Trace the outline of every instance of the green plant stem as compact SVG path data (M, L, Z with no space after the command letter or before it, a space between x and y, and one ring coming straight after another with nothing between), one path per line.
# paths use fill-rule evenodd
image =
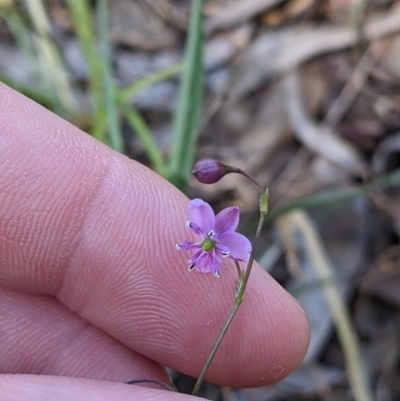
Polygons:
M175 114L174 123L169 162L169 169L168 176L171 183L184 191L192 169L194 158L196 141L200 126L200 121L203 98L203 67L202 60L203 56L202 11L202 0L193 0L188 35L185 48L185 52L184 67L180 85L177 108Z
M184 64L181 62L168 67L162 69L140 79L130 84L123 88L119 89L117 96L118 103L125 103L131 98L143 89L154 84L165 80L182 71Z
M211 351L208 356L206 361L202 369L192 392L192 395L197 395L206 373L231 323L244 299L244 293L246 289L250 274L253 264L255 257L255 253L259 240L263 226L265 221L266 213L260 213L260 216L254 240L252 245L252 249L246 271L242 281L239 277L239 291L235 297L235 301L230 313Z
M71 118L76 108L74 97L61 56L56 44L51 36L51 28L48 16L42 0L25 0L24 3L36 32L33 36L33 40L42 76L42 81L46 86L47 91L53 95L54 102L57 107L57 113L67 118Z
M104 113L102 75L101 66L99 62L99 55L97 49L94 32L90 5L88 0L83 0L79 1L73 0L68 0L68 5L72 15L76 33L86 61L89 68L89 78L90 94L92 98L94 114L94 120L97 121ZM104 136L95 136L92 129L91 134L95 137L103 142L106 142Z
M99 39L100 60L102 76L104 88L105 106L110 132L110 144L113 149L119 152L122 152L124 147L122 134L119 123L118 112L116 103L115 88L112 73L110 45L108 35L108 19L107 0L97 0L97 23Z
M161 153L157 146L157 145L152 136L151 132L143 118L140 114L134 107L126 105L121 106L126 119L129 124L141 141L145 151L152 165L153 169L160 175L165 176L167 170Z
M296 209L309 209L313 207L317 207L344 204L360 196L367 195L375 191L397 186L400 184L400 169L396 169L396 170L381 176L366 184L355 186L345 189L326 190L306 197L300 198L276 208L269 213L267 218L267 222L270 222L287 213Z
M224 337L240 305L244 298L239 299L237 296L235 302L231 311L217 339L207 359L197 380L194 388L191 394L196 396L198 392L203 381L205 375L214 357L216 352Z
M244 293L247 285L255 257L256 248L257 248L262 229L266 218L266 214L260 212L260 216L255 236L252 246L252 250L246 271L241 285L240 290L237 296L243 298Z
M242 272L239 264L235 259L235 264L237 269L238 275L238 280L241 280L242 276Z

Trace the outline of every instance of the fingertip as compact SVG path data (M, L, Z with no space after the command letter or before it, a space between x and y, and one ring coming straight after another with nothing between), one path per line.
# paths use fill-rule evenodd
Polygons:
M292 372L302 361L309 345L310 333L309 321L304 311L298 302L268 274L256 264L253 268L243 302L228 331L227 335L218 352L224 355L224 361L215 359L216 370L211 365L207 379L214 382L217 376L219 384L228 385L233 381L239 387L255 387L274 383L282 379ZM231 347L234 343L237 351Z

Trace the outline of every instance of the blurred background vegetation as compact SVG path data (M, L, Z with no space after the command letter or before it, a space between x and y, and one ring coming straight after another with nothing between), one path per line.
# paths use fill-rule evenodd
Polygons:
M391 0L63 0L0 0L0 80L56 113L104 143L153 169L192 197L202 197L217 209L240 202L244 215L242 231L251 236L257 211L257 193L245 179L228 176L215 186L202 186L189 176L193 163L200 158L215 158L253 174L261 184L270 186L271 210L258 255L259 263L299 300L309 316L312 329L311 345L302 365L286 379L277 384L256 389L223 388L205 383L202 394L209 399L229 401L328 400L400 400L400 2ZM191 392L193 380L176 372L170 372L182 391Z

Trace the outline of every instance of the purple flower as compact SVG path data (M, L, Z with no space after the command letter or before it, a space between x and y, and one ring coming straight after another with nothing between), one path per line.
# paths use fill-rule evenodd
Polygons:
M200 199L194 199L189 202L187 210L189 220L185 225L202 238L200 242L195 242L186 240L176 244L176 250L193 251L192 257L189 260L189 270L195 269L204 273L214 273L215 277L220 277L221 261L221 257L229 257L237 261L248 261L252 247L248 239L242 235L235 232L239 222L239 207L229 207L223 210L215 216L211 206L207 203Z

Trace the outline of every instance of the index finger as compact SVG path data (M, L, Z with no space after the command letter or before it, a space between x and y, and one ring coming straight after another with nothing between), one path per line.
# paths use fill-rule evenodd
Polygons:
M193 376L197 376L232 306L235 275L235 267L224 265L220 279L198 273L188 274L186 256L176 251L173 245L187 235L184 227L187 198L163 179L143 166L107 148L68 123L4 85L0 85L0 139L1 143L0 166L0 284L19 290L53 295L69 308L129 347L156 361ZM307 348L309 335L307 319L295 300L289 295L266 273L256 266L249 281L245 299L208 372L207 379L224 385L255 386L278 380L290 372L301 360Z

